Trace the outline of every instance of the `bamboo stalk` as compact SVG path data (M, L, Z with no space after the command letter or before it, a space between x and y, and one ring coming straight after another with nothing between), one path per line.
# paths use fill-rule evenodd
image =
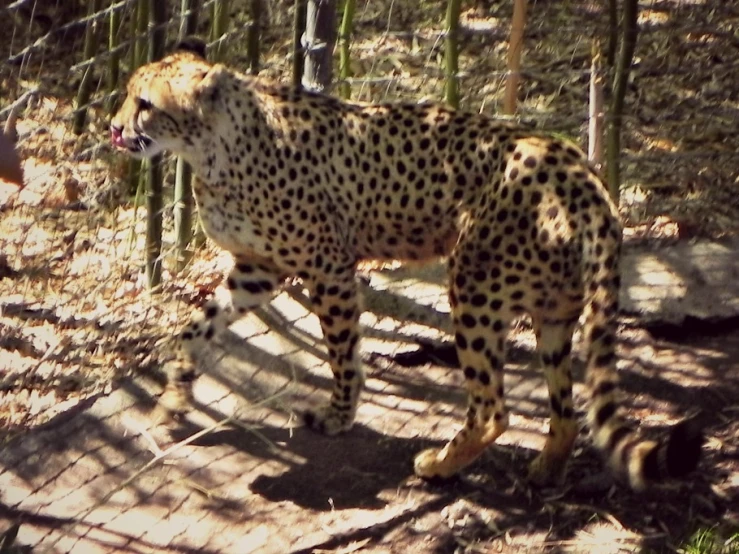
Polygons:
M78 135L83 132L87 115L87 105L89 101L92 90L93 68L93 64L88 64L86 67L78 89L75 105L76 106L73 118L73 132ZM97 41L98 19L94 16L100 9L100 0L90 0L88 4L88 20L86 24L83 51L83 57L85 61L92 59L97 49Z
M132 71L144 63L143 50L140 43L146 28L148 17L148 0L134 0L132 3L133 10L130 20L130 36L132 43L129 50L129 65ZM128 164L128 184L129 194L134 195L135 203L140 198L145 184L144 172L142 170L143 163L137 159L130 158Z
M192 259L193 251L190 246L193 235L193 219L194 203L192 191L192 183L193 177L191 168L181 156L176 163L173 210L175 237L175 272L181 272ZM199 17L200 5L200 0L181 0L181 18L179 31L179 40L183 41L187 37L195 34Z
M213 4L212 9L211 32L211 41L215 43L212 53L213 62L218 62L224 59L226 49L224 43L221 39L226 32L228 27L228 0L216 0Z
M147 187L146 199L147 211L146 257L145 269L148 287L156 290L161 283L162 262L161 258L163 210L163 181L161 156L156 156L146 161ZM160 0L150 0L149 7L150 22L152 29L149 42L148 57L149 63L161 58L164 53L166 38L166 29L165 25L167 20L166 4Z
M195 34L197 30L197 24L199 19L201 3L201 0L181 0L181 13L182 17L180 21L180 26L178 35L178 39L181 41L190 36Z
M614 66L618 42L618 13L617 0L608 0L609 31L608 40L608 45L606 55L606 65L610 68Z
M304 48L302 42L306 27L306 0L295 0L294 7L294 17L293 56L293 86L297 89L302 88L302 78L304 70Z
M120 70L120 53L118 49L120 44L120 34L121 14L119 9L111 9L109 16L109 24L108 47L110 55L108 62L107 87L106 110L111 115L115 108L118 95ZM116 2L116 0L111 0L111 8Z
M192 259L193 251L189 248L193 233L193 199L191 181L192 183L192 169L183 158L179 157L176 164L175 188L174 193L174 222L176 238L175 245L175 268L177 272L182 271Z
M504 95L503 112L512 116L516 112L517 97L520 78L520 63L524 37L524 32L526 20L527 4L527 0L515 0L512 21L508 52L507 71L507 77Z
M460 0L449 0L447 5L446 20L445 55L445 67L446 75L445 98L446 102L455 108L459 108L458 50L458 36L460 5Z
M348 79L351 75L350 52L350 45L355 7L355 0L346 0L344 7L341 25L339 33L340 55L340 63L339 74L340 82L339 93L342 98L349 99L351 95L351 88Z
M259 71L260 45L261 23L263 12L262 0L251 0L250 4L252 21L248 31L247 42L247 60L249 73L257 75Z
M148 46L147 37L147 29L149 18L149 0L139 0L137 4L136 22L136 26L134 35L135 39L134 46L134 63L131 68L134 69L144 64L147 57Z

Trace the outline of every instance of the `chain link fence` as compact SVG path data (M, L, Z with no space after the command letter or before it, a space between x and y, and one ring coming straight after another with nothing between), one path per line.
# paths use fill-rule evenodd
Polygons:
M121 386L134 398L151 399L150 386L133 384L159 380L157 349L174 334L191 310L214 292L229 261L209 243L201 244L185 270L177 271L172 194L174 163L166 163L162 286L151 292L144 277L145 193L132 184L131 164L108 145L108 120L133 64L135 52L156 28L136 20L140 1L16 0L2 10L5 32L0 41L0 119L16 140L26 179L23 188L0 180L0 445ZM631 236L642 237L718 235L737 231L739 146L735 127L739 117L739 9L732 2L707 3L688 0L641 2L639 46L627 108L624 160L626 183L622 203ZM586 145L590 56L593 38L608 35L608 20L600 1L530 2L518 117ZM444 87L443 50L445 6L441 2L357 1L351 47L350 95L356 101L440 99ZM252 337L244 357L263 361L262 368L280 367L280 385L250 377L248 391L237 375L224 376L210 406L226 400L229 387L254 404L272 397L289 422L291 411L278 397L290 388L296 369L312 390L329 390L320 342L297 288L264 311L241 334ZM369 278L366 350L388 357L421 339L438 342L448 334L443 273L436 268L421 276L386 266ZM463 4L460 44L460 104L465 109L495 113L502 103L506 47L511 11L510 3L480 1ZM293 2L266 2L260 29L260 75L290 82L293 55ZM249 1L228 1L228 26L221 36L210 36L215 1L202 2L197 30L230 66L247 67L246 43L251 21ZM15 452L5 465L6 473L20 474L20 464L51 449L53 433ZM176 42L186 16L179 2L168 1L165 30L169 46ZM435 396L437 384L422 378L416 391L393 407L413 405L409 413L424 413L416 404L423 393ZM95 470L88 451L54 456L55 463L84 466ZM142 466L141 453L104 470L105 475ZM80 538L48 531L63 551L73 551ZM43 496L51 480L30 479L33 498ZM81 81L90 82L88 100L77 104ZM19 510L28 499L5 496L3 502ZM79 505L87 517L100 503L100 498ZM120 82L111 78L111 59L120 62ZM122 409L118 405L99 407L103 418ZM91 28L100 40L86 48L85 35ZM389 418L392 429L405 429L402 416ZM77 446L79 436L67 430L61 439ZM80 134L72 131L79 113L86 114ZM453 397L444 418L453 414L458 397ZM309 368L318 368L323 377L306 377ZM458 379L448 371L438 377L453 383ZM95 448L102 448L110 437L99 435ZM63 503L55 506L55 518L64 516ZM144 485L139 495L155 494ZM223 548L238 551L238 541ZM128 442L119 453L130 455Z
M206 245L182 276L175 276L171 186L165 203L164 284L160 296L143 291L141 273L145 214L141 190L131 185L129 162L108 146L107 123L138 50L155 28L136 11L148 2L118 1L108 3L19 0L5 8L8 32L0 41L3 47L1 120L13 119L27 184L21 190L8 184L3 191L0 248L3 276L2 346L7 363L1 391L14 407L0 415L12 427L22 427L59 407L59 400L146 364L146 353L164 329L176 327L191 303L197 303L218 281L217 254ZM628 187L623 200L628 222L648 228L666 214L675 234L718 233L735 229L737 146L735 131L737 116L735 9L730 3L707 8L701 2L643 2L640 18L641 34L630 97L624 157ZM443 90L444 5L384 1L357 3L351 47L350 96L358 101L439 99ZM559 3L534 2L530 8L519 110L522 119L585 143L591 44L593 37L608 35L607 15L599 4L583 1ZM461 105L467 109L494 112L500 109L510 6L478 2L463 9L460 58ZM268 78L289 82L293 55L293 2L266 2L261 29L261 73ZM245 68L247 35L251 23L249 2L228 2L228 24L223 36L211 37L211 49L223 46L226 62ZM187 16L179 2L168 2L164 27L169 45L176 41ZM216 1L202 2L197 33L210 37ZM90 81L89 102L76 106L81 81ZM79 113L87 114L80 134L71 132ZM111 77L111 59L120 63L120 83ZM166 164L165 182L172 185L174 164ZM86 51L85 32L93 31L97 39ZM160 307L176 300L176 310Z

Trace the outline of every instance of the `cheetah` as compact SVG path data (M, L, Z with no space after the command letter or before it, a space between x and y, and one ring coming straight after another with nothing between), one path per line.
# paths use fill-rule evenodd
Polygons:
M465 424L443 448L423 450L414 459L415 474L423 478L449 478L473 462L508 426L503 383L507 331L513 319L526 312L532 318L540 361L549 390L550 429L543 449L529 466L529 478L539 485L561 484L578 430L572 396L571 350L574 327L582 316L586 361L586 381L590 394L587 418L594 442L613 474L635 489L692 471L699 461L703 435L690 421L677 424L663 441L644 439L622 414L617 395L615 343L622 228L615 204L581 150L572 143L482 114L458 111L437 103L359 104L270 82L205 60L203 44L189 41L167 57L136 69L127 86L127 97L110 124L112 145L140 159L168 151L186 158L198 176L193 190L206 236L233 256L234 267L227 277L228 301L212 299L183 327L174 341L169 381L159 403L175 414L191 401L195 354L239 317L270 300L288 279L302 279L322 328L334 381L329 403L303 413L306 426L332 436L352 428L364 377L358 354L360 305L355 271L360 260L422 261L447 257L450 301L458 356L469 398Z

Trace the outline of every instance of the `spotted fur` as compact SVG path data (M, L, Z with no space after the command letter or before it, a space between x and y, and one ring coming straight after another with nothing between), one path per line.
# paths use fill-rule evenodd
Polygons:
M508 426L503 383L506 336L511 321L524 311L532 317L550 396L550 431L543 450L530 466L530 477L541 484L561 481L577 432L572 396L571 349L573 330L582 314L590 401L588 417L595 441L613 471L639 490L649 482L686 473L697 465L702 439L689 425L678 426L664 442L644 440L619 413L614 348L618 301L621 228L615 205L579 147L485 115L453 110L439 104L356 104L264 81L206 61L197 49L190 47L136 70L128 85L128 97L110 125L113 143L143 158L167 150L187 158L198 174L194 191L203 227L210 240L233 255L234 267L227 279L230 303L211 302L183 328L174 347L173 376L160 402L171 410L180 410L195 376L193 355L238 317L270 299L288 277L300 277L310 292L313 308L320 319L334 377L330 402L305 416L308 426L332 435L352 427L364 376L357 353L359 308L355 268L364 259L423 260L449 256L450 297L457 350L470 399L465 425L445 447L421 452L415 459L415 472L422 477L449 477L476 459Z

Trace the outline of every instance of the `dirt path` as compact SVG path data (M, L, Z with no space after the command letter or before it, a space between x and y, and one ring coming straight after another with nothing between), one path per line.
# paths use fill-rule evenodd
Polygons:
M112 393L100 395L11 442L0 454L0 515L6 526L20 521L18 543L35 547L33 552L340 552L417 553L552 551L629 551L643 546L667 552L697 528L718 525L721 533L739 525L739 425L735 419L739 400L739 327L726 313L712 323L686 311L682 320L649 318L649 310L625 322L620 335L620 367L631 413L650 430L695 414L707 431L706 457L689 481L636 496L603 480L597 456L586 439L580 438L565 489L534 490L523 480L526 464L541 446L545 432L546 398L541 375L531 369L531 337L523 326L513 337L506 387L512 426L498 445L454 482L432 486L412 476L411 462L415 452L448 439L462 419L464 399L459 372L433 358L400 356L401 361L415 360L420 366L400 365L393 355L413 350L419 336L434 337L430 330L368 315L364 321L370 328L363 350L370 375L355 429L342 437L325 438L300 427L292 410L324 399L330 387L329 373L322 364L313 317L288 298L280 297L266 319L281 311L293 323L281 335L255 316L237 326L221 348L209 355L210 372L196 384L197 410L178 429L146 428L155 387L143 379L121 381ZM680 306L694 306L695 283L719 287L699 272L708 267L714 278L721 272L673 248L659 250L681 261L668 273L688 278ZM728 250L722 280L731 276ZM643 260L654 262L654 252L646 251ZM582 410L582 384L575 390ZM628 288L645 284L637 278ZM223 418L236 418L213 428Z

